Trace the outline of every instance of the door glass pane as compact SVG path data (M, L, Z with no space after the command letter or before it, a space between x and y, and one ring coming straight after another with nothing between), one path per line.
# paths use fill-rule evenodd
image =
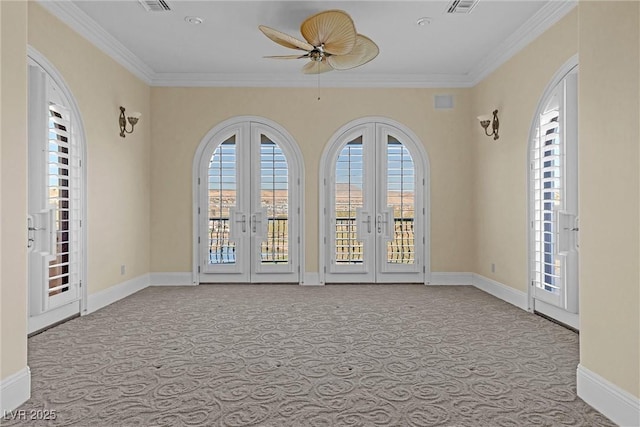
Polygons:
M288 255L289 244L288 235L288 165L285 156L280 147L264 135L261 135L260 154L260 204L267 218L266 238L260 243L262 264L285 264L289 262Z
M230 240L230 217L231 209L236 207L237 201L236 148L236 137L232 136L217 147L210 160L208 171L208 194L209 218L208 222L209 250L208 264L234 264L236 260L236 244Z
M357 239L356 209L363 207L363 141L361 136L345 144L337 159L335 174L336 179L335 196L335 215L336 219L335 230L335 263L340 265L359 264L363 263L363 242Z
M535 259L534 282L537 288L559 295L562 283L562 260L557 253L557 241L558 237L557 222L557 212L563 210L562 191L563 178L562 173L563 156L559 125L559 105L555 95L540 116L537 137L534 144L534 165L533 169L534 201Z
M55 104L49 104L49 124L48 157L47 161L48 165L47 185L48 189L48 205L53 208L55 237L56 243L54 259L49 262L48 275L48 296L56 295L70 290L70 286L74 281L77 274L74 264L77 238L77 231L72 226L74 218L72 218L72 172L70 163L71 155L69 112L66 108Z
M393 224L388 226L393 226L393 239L387 243L387 262L395 264L413 264L415 260L415 241L414 230L415 208L415 172L413 159L405 146L396 139L389 136L387 142L387 205L393 212Z

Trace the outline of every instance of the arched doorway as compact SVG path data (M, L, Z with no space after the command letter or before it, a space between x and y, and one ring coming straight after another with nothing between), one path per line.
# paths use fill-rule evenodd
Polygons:
M553 318L579 330L578 283L579 243L578 188L578 145L577 122L578 113L577 90L578 66L577 56L567 61L556 74L545 90L538 105L532 124L529 141L529 224L530 228L529 247L530 281L529 303L532 310Z
M227 120L213 128L202 140L194 158L193 172L194 180L194 273L197 283L228 282L253 283L300 282L302 259L302 207L303 169L302 156L296 143L284 128L266 118L243 116Z
M429 279L429 165L425 150L415 134L399 123L383 117L368 117L348 123L333 135L322 156L320 167L320 250L321 282L426 283Z
M55 324L86 310L86 279L86 189L85 136L81 116L76 101L61 75L49 61L35 49L28 47L28 81L29 89L28 190L29 304L28 333L32 333Z

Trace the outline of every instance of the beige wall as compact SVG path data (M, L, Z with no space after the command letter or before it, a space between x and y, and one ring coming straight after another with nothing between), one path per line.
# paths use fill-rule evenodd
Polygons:
M25 2L0 2L0 110L0 201L0 335L0 380L18 372L27 366L27 312L27 290L26 286L27 276L26 220L27 212L27 176L26 172L27 152L27 104L26 47L27 7Z
M640 2L595 2L580 2L580 67L579 90L580 107L579 116L580 149L579 160L580 173L581 257L580 277L581 341L581 364L589 369L636 396L640 396L640 229L639 224L640 206L640 104Z
M555 73L578 49L578 13L575 9L472 89L472 104L471 115L489 114L494 109L499 109L500 137L497 142L486 136L477 122L473 126L473 147L474 169L472 191L474 202L473 238L475 259L470 269L475 272L521 291L527 292L528 273L527 220L527 173L529 134L531 125L540 97ZM491 263L495 263L495 273L491 272Z
M306 272L318 272L318 168L323 149L335 131L350 121L365 116L383 116L396 120L414 131L423 142L431 162L431 242L433 271L468 271L471 264L472 249L467 241L471 233L471 197L469 185L471 163L469 129L469 90L387 89L321 89L321 101L317 100L317 89L249 88L152 88L152 95L152 235L152 272L191 272L192 248L192 163L196 149L207 132L221 121L237 115L257 115L273 120L288 130L301 148L306 172L305 204ZM453 110L433 110L433 96L437 93L452 93L457 104Z
M334 131L349 121L363 116L380 115L395 119L414 131L422 140L431 161L431 239L433 271L473 271L525 292L527 283L526 166L529 129L539 97L556 70L573 54L580 52L581 315L581 364L634 395L639 397L640 209L640 125L639 38L640 8L637 2L581 2L580 6L473 89L450 90L412 89L321 89L322 101L316 101L316 89L150 88L34 3L28 3L28 42L46 56L62 74L79 105L87 135L89 292L93 293L147 272L186 272L191 270L191 167L194 153L202 137L216 124L235 115L260 115L279 123L293 135L303 151L306 174L306 271L317 271L318 167L321 152ZM0 2L0 80L2 123L0 134L0 266L1 314L0 379L26 367L26 223L26 51L27 5L17 2ZM144 114L136 132L122 140L118 135L117 121L119 104ZM483 135L473 116L500 108L501 138L497 143ZM435 93L454 93L457 108L451 111L435 111L432 106ZM127 274L120 276L121 264L127 265ZM496 264L495 275L490 272L491 262Z
M148 272L150 263L149 236L150 198L150 88L137 78L34 2L29 2L28 42L51 62L62 75L77 102L86 132L87 154L86 164L88 179L88 229L88 292L91 294ZM119 137L118 117L120 104L129 112L140 111L143 115L134 133L123 138ZM120 265L125 265L126 274L121 275Z

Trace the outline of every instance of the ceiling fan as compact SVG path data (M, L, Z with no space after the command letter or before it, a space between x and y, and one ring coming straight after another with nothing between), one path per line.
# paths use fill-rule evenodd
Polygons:
M307 53L299 55L267 56L265 58L286 59L300 59L305 58L310 60L301 70L306 74L317 74L335 70L346 70L363 65L375 58L379 52L379 48L372 40L365 36L357 33L352 19L346 12L339 10L328 10L308 17L301 25L300 32L306 41L300 40L272 28L262 25L258 27L268 38L281 45L289 48L301 50Z

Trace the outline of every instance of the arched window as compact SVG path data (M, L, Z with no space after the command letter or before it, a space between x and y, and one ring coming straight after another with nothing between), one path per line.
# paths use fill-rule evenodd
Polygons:
M321 223L320 256L323 282L428 282L429 262L428 158L418 138L401 124L385 118L374 117L357 120L346 125L334 134L323 154L320 167L321 200L320 213Z

